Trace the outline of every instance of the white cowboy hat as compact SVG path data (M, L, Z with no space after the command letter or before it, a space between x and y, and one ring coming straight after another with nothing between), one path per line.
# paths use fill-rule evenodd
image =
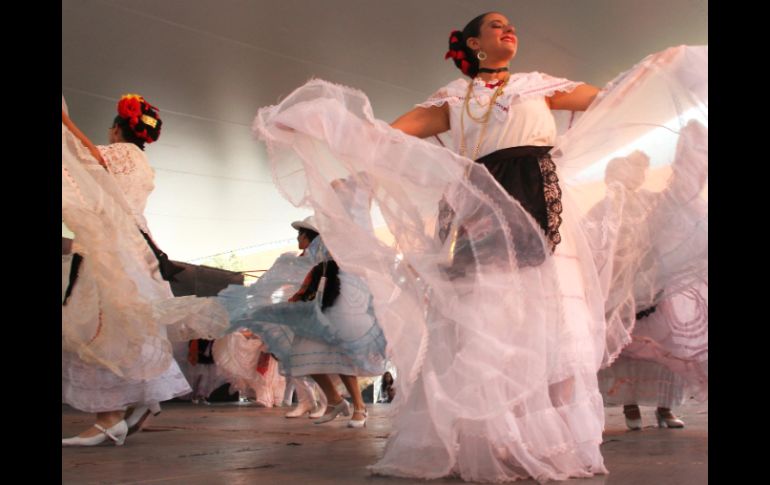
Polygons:
M307 229L311 230L315 232L319 232L315 226L314 220L313 216L309 216L301 221L295 221L290 224L295 229L299 230L300 229Z

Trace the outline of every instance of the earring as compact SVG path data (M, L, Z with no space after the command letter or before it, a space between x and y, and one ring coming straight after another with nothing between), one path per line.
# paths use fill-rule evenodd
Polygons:
M483 61L487 59L487 55L486 53L482 51L478 51L476 55L476 56L479 61Z

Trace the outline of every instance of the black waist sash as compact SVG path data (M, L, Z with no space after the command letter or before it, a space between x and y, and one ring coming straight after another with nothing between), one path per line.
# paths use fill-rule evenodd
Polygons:
M552 147L544 146L523 146L502 149L479 158L476 162L485 166L490 173L512 197L513 197L536 219L545 233L548 229L548 214L545 196L544 179L540 165L540 159L547 154Z
M549 156L550 146L521 146L502 149L479 158L476 162L484 166L498 182L537 222L544 233L552 252L561 240L559 232L561 221L561 191L555 165ZM540 236L533 233L532 226L518 226L511 228L513 232L514 246L522 250L517 256L519 266L537 266L545 260L545 254L541 249ZM479 257L471 255L471 246L460 227L457 245L454 251L451 272L460 274L464 274L468 264ZM443 202L440 207L439 218L440 228L439 235L443 241L449 233L453 211ZM483 241L475 241L476 252L482 252Z
M146 232L139 230L158 261L160 274L163 279L170 282L177 281L175 275L185 270L185 268L171 262L166 253L159 249ZM65 296L62 305L66 304L72 292L78 277L79 268L83 260L83 256L74 252L71 264L68 285L65 292Z

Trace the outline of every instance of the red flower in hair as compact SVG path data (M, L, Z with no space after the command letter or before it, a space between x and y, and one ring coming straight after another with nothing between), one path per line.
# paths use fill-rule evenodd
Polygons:
M450 49L445 55L445 59L451 58L454 59L458 60L465 59L465 52L464 52L460 50L456 50Z
M470 63L466 60L462 59L460 68L463 73L467 75L469 75L469 73Z
M136 136L145 141L145 142L152 143L152 141L147 132L146 128L139 132L134 132Z
M132 126L135 125L142 113L142 104L144 101L142 97L137 95L124 95L120 100L117 107L118 113L120 117L131 120Z

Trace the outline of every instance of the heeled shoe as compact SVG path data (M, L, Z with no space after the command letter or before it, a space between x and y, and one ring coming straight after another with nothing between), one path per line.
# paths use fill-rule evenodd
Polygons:
M96 446L108 439L112 440L116 446L120 446L124 444L125 439L128 433L128 426L124 419L111 427L106 429L97 423L92 426L96 428L102 433L100 434L85 438L77 436L70 438L62 439L62 446Z
M290 411L285 414L285 418L297 418L302 416L306 413L309 413L315 410L315 407L309 403L303 401L298 404L297 407Z
M128 435L133 434L141 429L144 423L151 413L155 416L159 415L161 411L160 404L156 402L133 408L124 418L128 426Z
M641 414L638 405L625 405L623 412L625 417L626 425L629 430L640 430L642 426Z
M325 413L325 409L326 407L319 402L315 400L315 406L313 410L309 413L308 417L311 419L317 419L322 417Z
M356 420L352 419L348 422L347 426L350 428L361 428L366 426L366 422L367 420L368 414L366 409L362 410L354 409L354 413L360 413L364 416L363 420Z
M681 419L676 417L671 411L670 409L664 408L659 408L655 410L655 414L659 428L682 428L686 425Z
M322 424L334 420L340 413L344 416L350 416L350 406L348 402L343 398L339 403L331 407L331 411L328 412L319 419L313 422L316 424Z

